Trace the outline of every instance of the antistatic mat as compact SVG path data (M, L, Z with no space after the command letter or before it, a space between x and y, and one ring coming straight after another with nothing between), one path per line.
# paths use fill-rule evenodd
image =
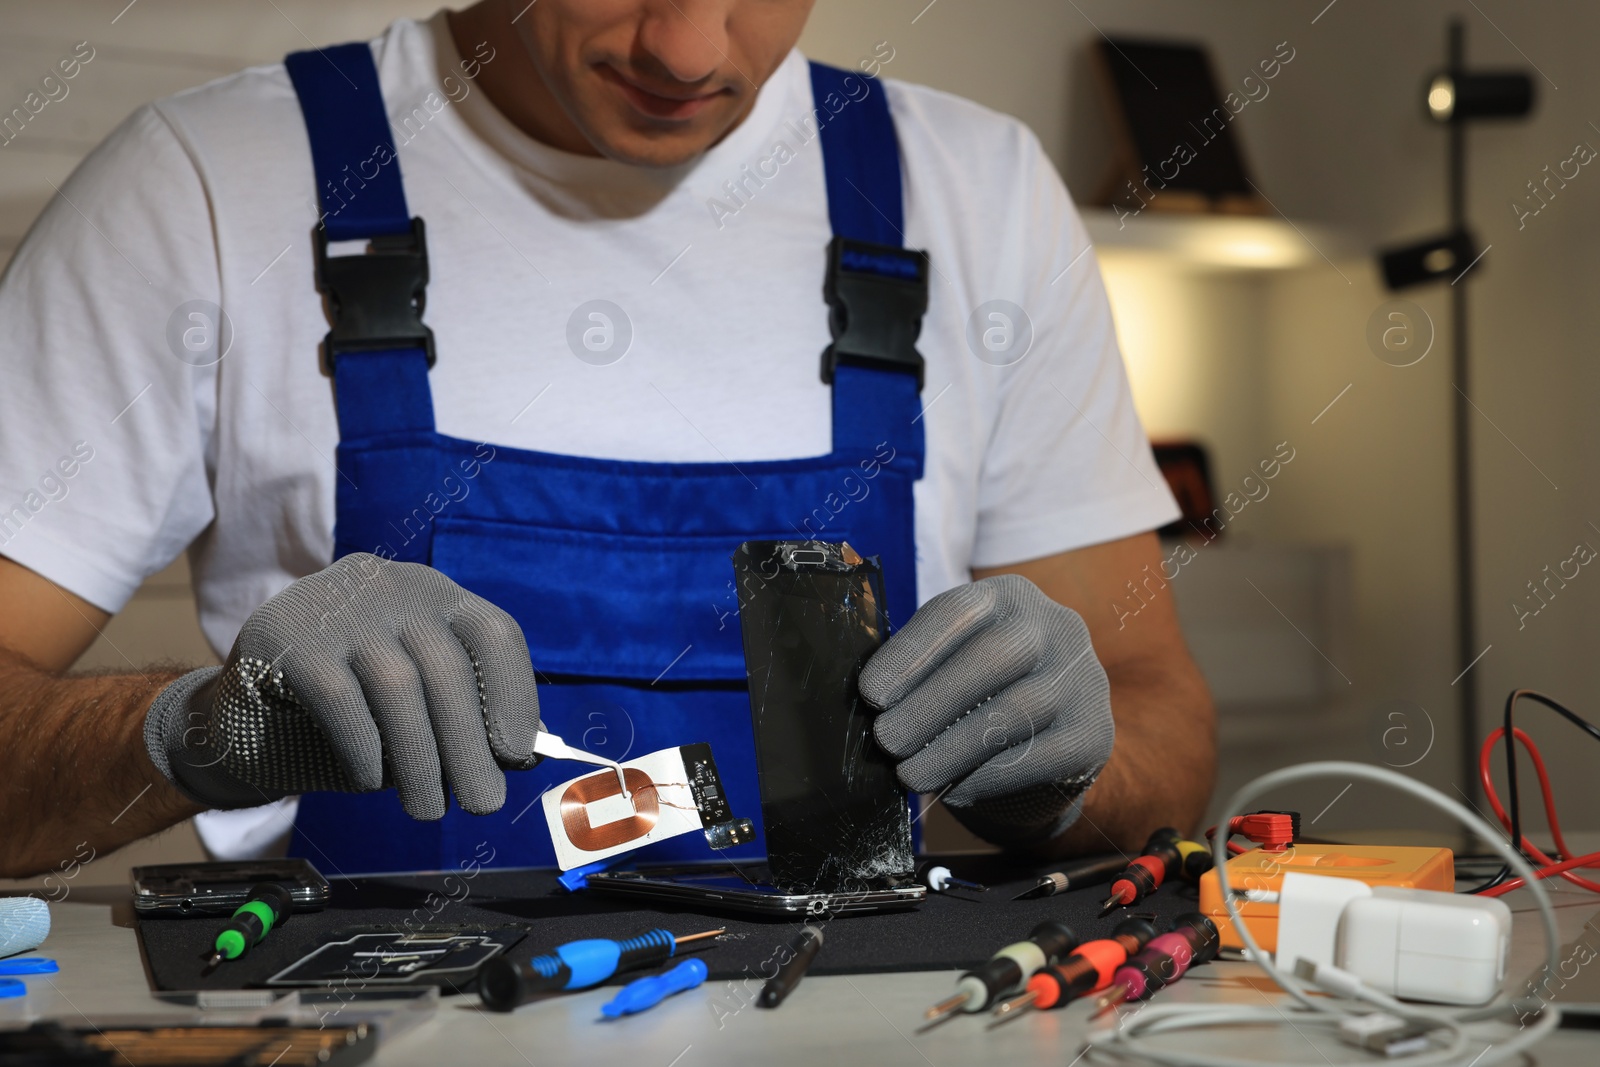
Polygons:
M803 924L793 920L767 921L688 909L650 910L584 892L570 893L560 888L554 871L481 869L476 876L431 874L334 878L330 906L321 912L294 914L244 957L203 973L210 943L225 920L216 916L140 920L139 938L154 988L162 991L254 987L322 944L357 932L407 928L422 935L465 929L518 929L527 933L508 953L513 959L526 959L580 938L626 938L658 926L680 936L722 926L728 932L716 940L683 947L705 960L712 980L752 978L772 973L773 958ZM1084 940L1107 936L1128 910L1097 916L1109 889L1103 884L1035 900L1011 900L1052 865L1013 866L991 856L952 856L938 859L958 876L991 885L989 892L932 893L913 911L812 919L825 930L824 946L808 973L817 975L970 968L988 958L1002 945L1024 938L1035 924L1048 917L1063 920ZM1165 930L1173 917L1198 908L1194 888L1171 883L1130 910L1156 916L1158 928Z

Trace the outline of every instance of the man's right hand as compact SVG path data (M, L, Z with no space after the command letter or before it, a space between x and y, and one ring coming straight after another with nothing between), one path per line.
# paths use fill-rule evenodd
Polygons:
M174 785L198 802L217 808L248 807L306 791L368 792L395 785L406 812L416 819L440 819L447 809L446 787L468 813L486 814L500 809L507 793L503 769L526 769L537 763L533 743L541 727L534 676L524 636L511 616L429 567L356 553L298 581L267 601L247 619L225 664L185 674L157 697L146 718L145 738L152 760Z

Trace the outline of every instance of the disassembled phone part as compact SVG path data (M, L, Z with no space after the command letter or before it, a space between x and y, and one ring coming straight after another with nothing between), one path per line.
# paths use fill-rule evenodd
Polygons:
M331 886L310 862L297 858L284 859L190 863L140 866L132 868L134 910L143 917L198 914L230 915L249 898L251 888L263 882L278 884L288 891L293 912L315 911L327 906Z
M817 892L841 894L894 885L914 872L910 808L892 759L872 738L873 711L860 696L856 682L862 667L887 636L881 568L876 557L864 558L848 544L819 541L753 541L742 544L733 556L761 794L763 822L771 881L795 894Z
M519 942L525 934L520 930L509 929L459 930L418 933L399 931L357 933L324 944L266 980L269 987L333 985L352 982L363 987L402 985L436 985L459 992L471 986L480 965Z
M542 803L559 867L565 871L695 830L702 830L711 849L723 849L752 840L755 828L748 818L736 818L730 808L708 744L698 743L652 752L617 767L625 786L609 773L589 774L554 787L545 792Z

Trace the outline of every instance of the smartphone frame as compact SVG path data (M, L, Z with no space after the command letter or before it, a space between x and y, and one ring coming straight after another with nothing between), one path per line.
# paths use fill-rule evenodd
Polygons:
M838 892L799 892L783 889L764 881L747 879L744 888L696 883L695 878L741 878L762 869L724 864L720 865L692 865L605 871L587 876L587 887L592 892L630 901L687 906L714 912L727 912L775 918L795 918L874 913L911 909L926 899L927 887L913 882L898 886Z
M290 891L292 911L318 911L327 905L331 894L330 883L304 858L277 859L153 865L134 867L131 872L134 910L142 916L229 915L249 898L249 889L259 882L277 882Z

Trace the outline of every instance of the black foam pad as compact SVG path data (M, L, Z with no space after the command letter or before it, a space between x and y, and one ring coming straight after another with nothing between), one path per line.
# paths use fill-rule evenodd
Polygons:
M526 959L582 937L626 938L658 926L680 936L722 926L728 930L720 939L683 947L705 960L712 980L749 980L749 996L773 970L775 954L792 940L802 923L790 920L767 921L692 909L645 909L586 892L569 893L559 887L554 871L482 869L476 876L429 874L332 879L330 907L317 913L295 913L241 959L220 964L209 976L202 973L211 942L225 918L141 919L138 932L150 974L159 991L254 987L323 943L355 932L405 928L421 933L514 927L526 934L509 952L513 959ZM825 944L808 973L816 975L970 968L989 958L999 947L1023 938L1043 918L1063 919L1084 941L1107 936L1129 910L1117 910L1102 919L1097 913L1109 890L1104 884L1036 900L1011 900L1051 866L1017 866L987 855L935 859L959 876L993 886L987 893L932 893L913 911L812 919L825 930ZM1198 909L1194 888L1168 884L1130 910L1155 915L1162 930L1176 915Z

